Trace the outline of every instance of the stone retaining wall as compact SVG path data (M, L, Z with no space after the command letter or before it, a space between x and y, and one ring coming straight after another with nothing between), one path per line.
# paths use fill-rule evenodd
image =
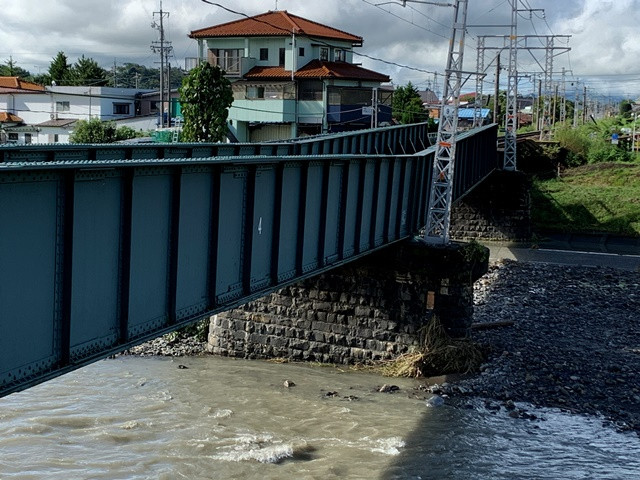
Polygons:
M530 196L531 182L527 175L521 172L494 171L484 182L478 186L453 207L451 219L450 230L451 239L464 240L527 241L531 238L531 200Z
M305 280L235 309L212 317L209 338L209 349L212 353L245 358L277 358L345 364L392 358L421 344L421 329L431 315L436 313L453 335L465 335L472 320L472 281L487 270L487 250L477 244L469 245L456 244L446 248L430 247L418 242L408 242L397 246L393 246L318 276Z

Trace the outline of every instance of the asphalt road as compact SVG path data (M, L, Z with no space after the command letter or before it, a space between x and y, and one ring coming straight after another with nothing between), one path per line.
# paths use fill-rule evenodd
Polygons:
M640 272L640 255L606 253L556 249L540 247L538 248L529 248L522 246L489 243L484 245L490 249L490 260L509 259L518 261L556 264L560 265L601 266L610 267L620 269Z

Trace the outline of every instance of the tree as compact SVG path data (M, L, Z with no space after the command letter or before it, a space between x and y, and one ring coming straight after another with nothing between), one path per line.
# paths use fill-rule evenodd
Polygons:
M416 88L410 82L404 87L401 86L395 89L392 102L392 116L398 121L403 124L408 124L423 121L426 117L426 113L423 107L421 98Z
M135 130L129 127L125 126L117 128L114 122L103 122L98 118L92 118L88 120L78 120L69 139L70 143L110 143L131 138L135 138L137 134Z
M632 108L632 101L625 99L620 102L619 107L619 112L621 116L628 118L631 116Z
M31 76L30 72L18 66L11 56L3 65L0 65L0 76L4 76L19 77L26 80L30 80Z
M57 55L53 58L51 62L48 70L49 76L51 81L56 83L56 85L68 85L70 81L71 73L71 67L68 63L68 60L65 54L60 50Z
M159 68L150 68L143 65L132 63L126 63L116 67L115 76L111 73L108 77L109 86L114 86L114 78L117 82L117 86L124 88L159 89L160 81ZM178 88L181 84L184 77L184 71L176 67L172 67L170 74L170 84L171 88Z
M51 83L51 78L48 73L45 73L41 74L33 75L32 78L34 83L44 86L50 85Z
M233 101L233 93L229 80L224 77L224 72L217 66L213 67L206 62L193 69L183 81L182 86L179 90L184 121L182 141L218 142L223 140L227 132L227 125L228 109Z
M83 54L71 68L70 77L72 85L89 85L102 86L107 85L108 82L106 70L99 66L95 60L91 58L86 58Z

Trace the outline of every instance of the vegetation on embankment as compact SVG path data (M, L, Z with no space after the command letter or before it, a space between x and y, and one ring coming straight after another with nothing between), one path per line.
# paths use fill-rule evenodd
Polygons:
M560 177L549 179L534 178L532 193L532 218L535 231L556 231L566 233L606 233L631 236L640 236L640 161L631 163L611 162L590 164L565 170Z
M535 232L588 233L605 233L627 236L640 236L640 157L632 153L628 139L614 146L611 141L611 133L619 133L624 139L624 133L632 130L635 119L622 115L614 118L603 119L576 128L561 126L554 131L555 144L539 144L528 151L529 157L523 159L525 164L542 166L534 177L532 193L532 219Z

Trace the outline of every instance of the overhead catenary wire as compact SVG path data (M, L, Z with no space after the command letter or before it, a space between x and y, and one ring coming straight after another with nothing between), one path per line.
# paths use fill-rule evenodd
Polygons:
M390 65L409 70L416 71L423 73L433 74L434 73L442 74L442 72L432 71L395 62L359 52L351 51L352 54ZM204 3L219 7L226 11L269 26L278 29L284 33L291 34L290 30L281 27L264 20L253 17L243 12L240 12L224 6L216 2L213 2L209 0L200 0ZM307 38L312 39L316 42L324 46L332 46L331 44L305 34L298 33L297 35ZM366 3L370 3L367 0L362 0Z

